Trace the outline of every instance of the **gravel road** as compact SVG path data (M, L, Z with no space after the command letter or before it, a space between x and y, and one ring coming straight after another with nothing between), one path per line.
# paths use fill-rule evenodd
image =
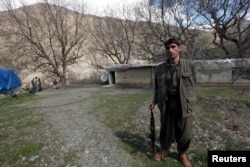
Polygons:
M145 91L142 89L116 89L112 87L96 87L92 88L63 89L55 90L45 90L36 94L36 100L30 104L25 104L25 107L31 108L39 117L41 114L45 121L41 127L29 130L34 133L33 140L37 140L46 144L41 151L39 165L42 166L61 166L74 167L78 166L87 167L127 167L132 166L133 161L132 157L119 146L118 138L114 135L112 131L104 125L96 120L94 116L90 114L93 107L94 100L93 99L93 95L106 94L113 94L125 92L128 93L138 91ZM71 158L75 158L72 164L65 162L65 157Z

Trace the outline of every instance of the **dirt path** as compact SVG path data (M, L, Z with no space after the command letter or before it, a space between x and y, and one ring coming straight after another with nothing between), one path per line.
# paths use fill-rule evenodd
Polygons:
M31 104L27 104L26 107L31 108L36 112L38 116L42 114L43 115L44 123L40 128L34 129L34 140L37 140L45 144L40 155L42 159L40 166L66 166L70 167L77 166L96 166L109 167L114 166L118 167L123 166L127 167L132 166L133 160L128 153L127 153L119 147L118 138L114 135L112 131L96 120L93 116L89 114L93 108L93 96L100 94L106 94L126 92L143 91L139 89L133 90L134 89L123 90L111 88L100 87L98 88L82 88L74 89L46 90L36 94L37 100ZM74 165L66 162L65 157L69 158L71 162L76 162Z

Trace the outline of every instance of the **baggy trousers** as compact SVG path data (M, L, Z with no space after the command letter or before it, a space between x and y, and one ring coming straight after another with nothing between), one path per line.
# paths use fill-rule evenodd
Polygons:
M180 100L168 100L170 101L166 101L165 105L160 112L161 112L161 119L160 117L161 125L160 134L159 138L161 146L163 149L168 150L170 147L172 143L176 142L177 146L178 154L183 154L187 151L190 146L192 135L192 128L193 116L191 115L186 117L182 117L181 105Z

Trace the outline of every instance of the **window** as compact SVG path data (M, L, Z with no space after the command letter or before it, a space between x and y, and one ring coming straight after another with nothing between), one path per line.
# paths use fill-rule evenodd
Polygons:
M232 80L250 80L250 67L234 67L232 71Z

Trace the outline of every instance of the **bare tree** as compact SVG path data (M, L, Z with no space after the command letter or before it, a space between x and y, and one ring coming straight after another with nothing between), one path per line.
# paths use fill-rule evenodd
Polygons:
M163 46L164 41L170 36L170 19L169 15L164 15L165 9L163 6L162 1L155 1L153 0L149 1L145 0L138 5L136 9L136 14L138 18L142 21L138 23L140 24L139 29L139 39L137 44L140 48L141 54L144 55L143 59L145 59L149 61L150 62L156 62L161 61L166 58L165 54L165 50Z
M242 58L247 56L247 52L249 52L250 36L249 37L250 26L250 22L246 20L247 13L249 13L250 9L250 0L198 0L197 3L199 9L199 13L205 18L205 23L210 25L214 31L213 35L214 35L213 43L219 47L222 48L227 57L237 57Z
M124 6L120 9L113 10L109 9L109 13L110 17L95 17L92 23L91 35L92 47L89 49L92 54L92 64L99 68L103 68L103 66L111 63L118 64L128 64L135 56L137 51L136 48L136 31L137 21L136 19L132 20L129 18L130 12L129 8Z
M20 50L16 56L20 56L29 63L27 67L35 71L41 72L48 77L57 76L63 85L66 85L67 75L67 68L83 56L82 48L86 38L87 24L82 8L74 8L70 10L62 6L70 6L63 3L63 1L52 1L44 0L44 3L37 4L32 6L23 5L20 9L13 9L11 2L7 0L2 0L3 3L7 10L10 17L8 28L6 32L11 34L13 41L12 45L16 45Z
M195 25L198 18L198 12L192 9L193 2L192 4L187 0L186 1L178 0L151 0L150 2L146 1L138 7L137 11L137 15L143 20L147 22L147 28L143 28L141 32L142 43L140 43L141 48L152 55L152 59L158 56L164 56L165 59L165 55L161 55L162 51L159 53L160 48L162 48L164 41L169 38L172 37L178 38L184 46L184 57L194 58L198 58L204 56L203 47L204 45L198 40L200 35L202 31L195 29Z
M162 55L164 51L162 47L164 45L162 45L165 39L163 33L165 32L161 26L161 24L158 24L160 20L158 20L160 16L155 14L159 14L156 12L156 8L154 8L147 3L149 2L142 2L135 8L136 16L139 18L140 22L138 22L138 33L137 38L138 36L137 44L139 48L139 53L141 54L141 58L148 61L149 62L151 62L158 61L154 59L156 59L161 55Z

